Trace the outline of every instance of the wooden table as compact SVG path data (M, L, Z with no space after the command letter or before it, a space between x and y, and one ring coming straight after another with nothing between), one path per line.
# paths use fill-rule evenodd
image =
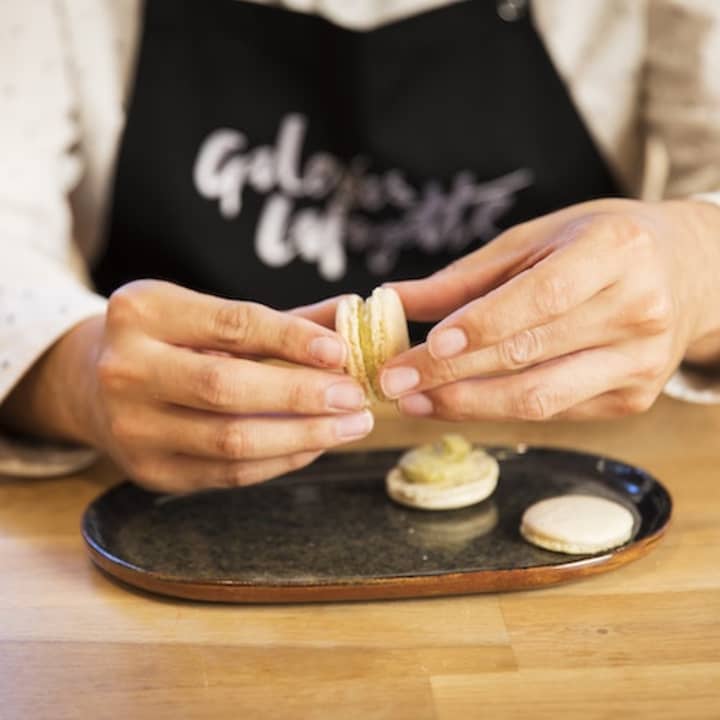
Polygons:
M101 575L87 560L77 526L85 505L120 476L107 462L74 477L45 481L0 480L0 719L44 720L123 718L315 719L319 718L416 720L578 718L585 720L626 717L680 720L720 718L720 407L691 406L665 399L645 416L610 423L526 425L468 424L462 428L470 437L487 443L524 442L573 447L606 453L644 466L667 484L676 499L673 526L662 543L647 557L609 574L541 591L427 600L293 606L216 606L169 600L128 591ZM444 425L383 418L364 446L408 444L433 437Z

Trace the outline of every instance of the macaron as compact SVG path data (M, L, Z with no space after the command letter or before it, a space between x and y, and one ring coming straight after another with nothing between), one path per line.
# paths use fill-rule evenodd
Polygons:
M387 399L381 388L378 377L378 372L382 365L393 357L409 348L409 338L407 322L401 300L396 292L390 288L378 287L365 302L359 295L347 295L341 298L337 306L335 320L336 330L345 340L348 346L347 370L365 389L371 401L383 401Z
M528 542L545 549L568 554L594 554L614 548L624 544L632 537L634 525L634 517L628 509L619 503L597 496L577 494L572 494L546 499L532 505L524 513L521 522L520 533Z
M475 448L461 436L454 434L444 435L438 442L413 448L403 454L396 465L386 475L386 490L390 498L400 504L417 509L438 511L457 509L476 504L490 496L496 487L499 475L498 461L480 448Z

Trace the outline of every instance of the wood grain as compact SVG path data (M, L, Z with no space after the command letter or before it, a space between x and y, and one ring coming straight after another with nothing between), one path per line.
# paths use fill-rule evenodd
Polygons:
M523 442L573 448L612 455L647 468L671 489L675 503L673 523L665 540L646 557L613 572L538 591L426 599L315 605L231 606L169 600L129 590L98 572L86 558L79 532L79 520L87 503L120 478L107 461L77 476L49 481L0 479L0 716L1 720L101 718L221 718L451 720L469 718L582 718L588 720L621 717L718 720L720 709L720 408L693 406L664 399L647 415L612 423L562 424L467 424L461 429L474 439L491 444ZM398 420L388 414L363 446L378 447L421 442L446 429L446 423Z

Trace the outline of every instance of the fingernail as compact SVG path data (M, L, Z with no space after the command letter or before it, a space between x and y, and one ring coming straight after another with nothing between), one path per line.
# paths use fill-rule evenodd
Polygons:
M339 417L335 421L335 431L338 438L343 439L359 438L366 435L372 430L374 423L374 416L368 411Z
M419 385L420 377L419 373L415 368L409 367L396 367L384 371L381 375L381 386L385 395L392 398L396 397Z
M459 328L442 329L435 333L431 333L428 338L429 350L431 355L437 359L441 359L453 357L463 351L468 346L468 340L464 331Z
M343 382L332 385L328 387L325 393L326 406L331 409L342 410L359 410L363 408L367 405L367 400L365 395L361 388L355 384L347 382Z
M434 409L433 403L427 395L421 393L417 393L404 397L399 400L398 406L401 413L413 416L426 416L432 414Z
M344 343L338 339L326 336L322 336L312 340L309 346L309 354L316 360L326 366L341 366L345 359L346 348Z

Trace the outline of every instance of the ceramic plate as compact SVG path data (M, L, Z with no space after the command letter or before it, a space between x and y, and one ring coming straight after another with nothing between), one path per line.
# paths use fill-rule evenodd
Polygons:
M613 569L646 553L665 531L671 515L671 497L665 488L645 471L619 461L572 451L525 447L488 449L500 461L500 480L493 496L480 504L457 511L435 512L406 509L386 498L383 478L403 450L327 454L309 467L270 482L246 488L208 491L182 496L155 495L127 482L113 488L90 504L83 518L83 534L93 560L105 571L128 584L157 593L200 600L238 602L294 602L444 595L541 587ZM618 549L593 556L571 556L536 548L523 540L518 530L523 510L538 500L564 493L592 494L619 501L633 513L635 525L631 541Z

